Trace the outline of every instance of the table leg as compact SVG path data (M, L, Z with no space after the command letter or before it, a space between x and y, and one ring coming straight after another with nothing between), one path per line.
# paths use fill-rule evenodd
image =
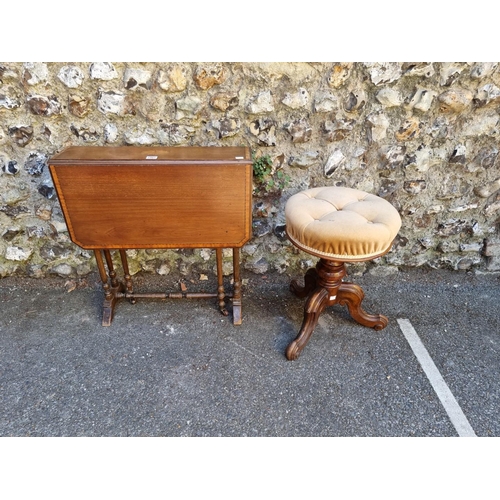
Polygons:
M102 256L101 250L95 250L94 252L96 260L102 283L103 289L105 294L103 306L102 326L110 326L113 316L115 306L118 299L116 294L122 289L123 285L116 283L116 286L110 286L108 282L109 279L107 274ZM106 254L105 250L106 259L110 258L110 256Z
M126 250L120 249L119 251L121 259L124 275L125 282L126 292L133 295L133 285L128 265ZM131 297L129 300L130 303L135 304L137 299Z
M228 312L225 306L225 294L223 282L222 257L222 248L216 248L217 275L217 279L218 285L217 293L219 309L224 316L228 316Z
M106 261L107 267L109 272L109 276L111 280L111 287L115 288L118 287L118 281L116 277L117 275L115 270L113 264L110 251L106 249L104 250L104 254Z
M233 248L233 325L241 325L242 321L242 304L240 268L239 248Z

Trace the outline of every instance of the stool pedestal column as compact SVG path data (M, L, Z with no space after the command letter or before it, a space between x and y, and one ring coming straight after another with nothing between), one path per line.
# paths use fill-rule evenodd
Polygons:
M293 293L300 298L308 297L305 305L303 322L299 333L293 342L286 348L286 356L288 360L296 360L309 340L323 310L327 307L335 304L346 305L353 319L364 326L372 327L376 330L381 330L387 326L388 320L385 316L368 314L362 309L361 304L364 297L364 293L360 286L352 283L344 282L343 279L346 275L345 263L321 258L315 268L309 269L304 277L304 286L299 286L295 280L291 282L290 288Z

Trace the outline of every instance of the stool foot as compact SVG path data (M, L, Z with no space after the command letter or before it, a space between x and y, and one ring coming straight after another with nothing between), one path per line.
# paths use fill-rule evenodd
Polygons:
M306 273L304 279L304 287L300 286L296 280L293 280L290 284L290 289L297 297L302 298L307 297L311 291L313 291L317 287L318 274L315 268L310 268Z
M362 308L361 303L365 294L359 285L342 281L346 274L344 263L320 259L316 267L307 271L304 280L304 287L299 286L295 280L291 282L290 288L293 293L301 298L308 296L305 306L303 322L298 335L289 345L286 350L286 359L291 360L297 359L309 340L318 322L320 315L326 307L338 304L347 306L351 317L361 325L380 330L386 327L388 323L388 318L379 314L369 314Z
M318 322L320 315L329 304L330 300L329 292L324 288L316 288L314 292L310 295L305 306L303 322L299 333L294 341L286 348L286 356L288 360L293 360L297 359L309 340Z
M369 314L361 308L361 303L364 297L364 293L360 286L352 283L342 283L338 291L337 298L337 302L341 305L346 305L352 318L361 325L374 328L376 330L380 330L386 327L388 323L388 317L378 314Z

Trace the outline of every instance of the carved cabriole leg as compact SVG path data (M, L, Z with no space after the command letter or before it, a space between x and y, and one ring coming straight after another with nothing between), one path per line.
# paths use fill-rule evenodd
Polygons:
M388 323L388 319L386 316L379 314L374 315L366 313L361 307L361 303L364 297L364 292L358 285L351 283L342 283L337 296L337 302L341 305L347 305L350 314L354 320L364 326L371 327L376 330L380 330L386 327Z
M318 277L317 272L315 268L310 268L306 273L304 279L304 286L302 287L298 284L296 280L293 280L290 285L290 289L297 297L302 298L307 297L311 291L315 289Z
M336 303L337 295L338 290L346 273L344 264L320 259L317 264L315 269L310 269L306 274L304 287L297 286L296 282L292 282L292 289L299 297L303 296L314 286L314 290L310 293L304 308L304 319L299 333L294 341L287 347L286 356L288 360L293 360L297 359L309 340L318 321L321 314L325 308Z
M307 300L304 311L304 319L299 333L294 341L290 343L286 350L286 356L288 360L296 360L304 348L312 334L314 329L318 322L320 315L327 306L329 302L329 294L327 290L323 288L316 288Z
M117 300L116 294L117 288L111 287L108 283L108 276L106 272L101 252L101 250L95 250L94 252L100 275L105 296L104 300L103 309L102 326L110 326L113 316L114 310Z
M218 301L219 308L221 313L225 316L229 314L225 306L225 294L223 282L222 256L222 248L216 248L217 277L218 287L217 293Z
M387 317L380 315L372 315L365 312L361 306L364 295L363 290L357 284L343 282L346 272L344 263L319 259L315 269L308 270L305 276L305 286L300 288L294 280L291 285L291 290L299 297L303 297L309 294L305 307L302 326L295 340L287 347L286 354L287 359L296 360L307 343L318 321L320 315L326 307L336 304L346 305L352 318L363 326L373 327L376 331L386 327L388 323Z
M239 261L239 248L233 248L233 301L232 299L233 307L233 325L241 325L242 321L242 311L241 288L241 283Z

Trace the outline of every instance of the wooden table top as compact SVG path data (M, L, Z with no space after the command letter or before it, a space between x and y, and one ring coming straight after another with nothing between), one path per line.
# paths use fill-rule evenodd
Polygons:
M83 248L90 249L135 248L240 247L250 239L252 230L252 166L248 148L220 147L85 147L69 147L48 161L50 170L72 241Z
M198 162L250 163L252 158L248 147L198 147L124 146L72 146L51 157L49 163L54 165L91 164L99 164L118 163L125 164L132 163L151 164L163 164L185 162L199 163Z

